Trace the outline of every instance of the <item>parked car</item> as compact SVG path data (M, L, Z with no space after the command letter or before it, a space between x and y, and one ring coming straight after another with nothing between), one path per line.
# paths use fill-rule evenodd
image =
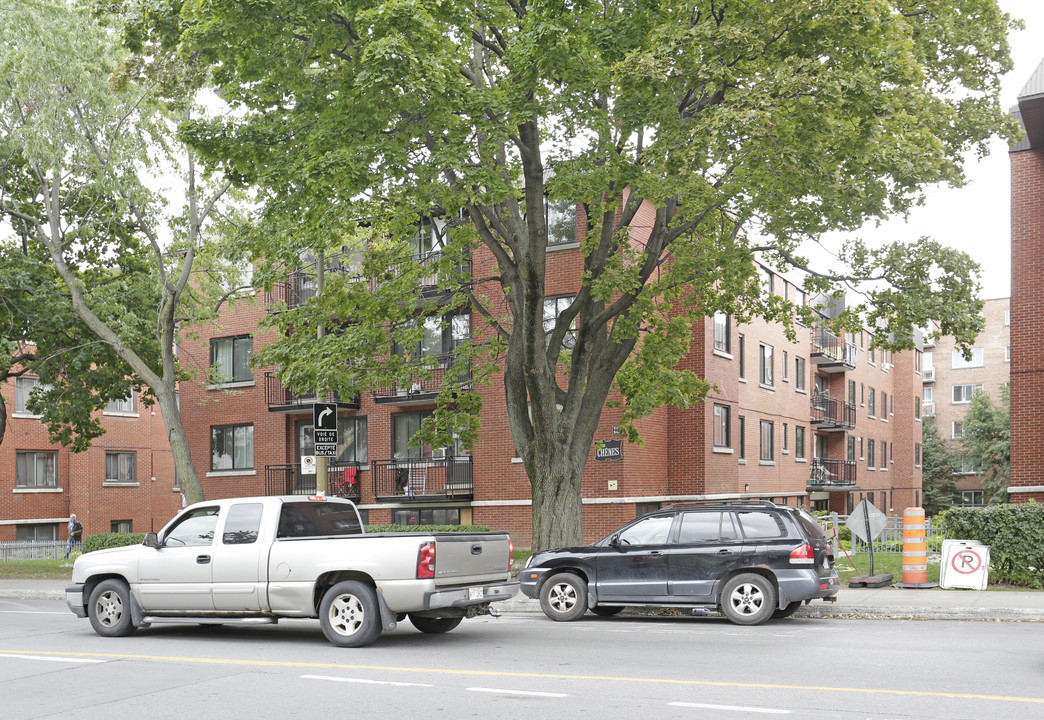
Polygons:
M141 545L90 552L77 558L65 601L75 615L89 618L93 629L102 636L123 636L154 623L275 623L281 618L317 618L328 641L343 647L365 646L406 618L423 633L444 633L456 627L464 618L497 613L490 603L509 599L518 592L518 583L510 579L512 549L508 535L502 532L466 533L365 533L356 506L348 500L318 496L229 498L198 503L183 510L158 533L148 533Z
M524 595L539 599L543 612L554 621L573 621L590 611L601 616L615 615L627 606L688 608L696 614L719 610L733 623L756 626L772 617L786 617L813 598L834 601L840 588L830 544L817 522L806 511L765 501L720 501L677 504L642 516L590 546L543 551L532 555L519 577Z

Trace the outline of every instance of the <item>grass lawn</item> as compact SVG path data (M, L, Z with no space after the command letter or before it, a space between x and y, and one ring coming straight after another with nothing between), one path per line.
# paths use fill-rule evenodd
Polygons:
M850 578L854 576L870 574L870 557L868 553L861 553L853 555L846 555L842 551L835 559L835 566L841 580L842 586L846 586ZM878 575L887 574L892 574L894 583L902 582L902 553L894 553L874 552L874 574ZM927 581L935 583L939 581L940 568L938 560L929 560L927 567Z
M70 579L72 572L73 558L68 559L13 561L0 564L0 579Z

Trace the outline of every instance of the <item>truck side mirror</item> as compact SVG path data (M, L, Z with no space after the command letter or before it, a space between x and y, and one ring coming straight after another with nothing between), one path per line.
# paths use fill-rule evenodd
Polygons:
M147 547L156 548L160 547L157 534L154 532L150 532L145 535L143 541L143 545Z

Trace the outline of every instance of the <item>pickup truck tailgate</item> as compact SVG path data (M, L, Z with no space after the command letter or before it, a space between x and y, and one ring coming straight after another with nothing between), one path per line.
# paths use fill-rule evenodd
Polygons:
M435 586L492 581L504 581L509 571L509 536L505 533L472 533L468 534L448 533L435 535L436 548L435 559Z

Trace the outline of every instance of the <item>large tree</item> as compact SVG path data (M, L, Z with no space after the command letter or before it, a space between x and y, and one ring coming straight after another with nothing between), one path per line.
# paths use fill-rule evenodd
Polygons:
M1000 388L1001 396L999 405L994 405L987 393L982 391L975 392L969 405L963 421L963 433L960 444L963 458L974 466L982 476L984 501L988 503L1004 503L1008 501L1008 489L1010 478L1010 399L1009 388L1005 385Z
M922 493L924 510L928 516L933 516L954 505L960 498L954 475L956 453L941 436L934 416L925 416L922 421Z
M389 372L401 379L413 369L390 349L389 334L402 348L421 343L418 315L431 318L465 306L486 324L456 351L479 373L502 364L510 433L532 484L534 548L575 542L581 539L581 480L604 405L618 401L630 439L637 439L632 421L661 405L690 405L706 393L707 384L675 366L688 350L693 327L715 311L788 323L807 310L760 289L753 262L805 270L810 294L871 280L841 321L875 328L878 347L909 349L914 328L934 319L963 346L979 332L976 269L968 257L934 241L869 248L855 238L834 251L840 261L811 267L800 245L910 209L927 183L963 183L962 159L1012 124L998 103L998 75L1011 68L1006 37L1009 21L992 0L726 0L565 2L561 0L188 0L164 4L169 13L151 27L169 42L177 35L183 56L209 64L235 112L223 121L185 126L185 134L232 177L265 190L258 258L293 267L305 251L352 249L360 217L371 236L361 274L381 281L367 286L336 274L319 300L286 317L298 331L269 353L292 385L351 394ZM576 294L550 304L548 205L579 209L582 262ZM431 424L467 437L474 395L452 382ZM408 237L429 233L425 217L442 236L437 268L409 262ZM415 298L422 278L436 273L444 296ZM299 332L336 321L336 333Z
M177 383L181 375L175 352L177 323L214 309L203 300L211 288L211 275L193 274L198 254L217 255L206 248L204 226L226 188L206 190L192 154L172 141L171 107L157 103L157 89L170 89L171 83L132 82L142 72L119 44L117 34L92 19L85 2L58 0L22 0L16 7L3 3L0 19L0 162L20 172L5 174L0 213L26 244L42 249L59 281L61 294L84 326L114 353L160 405L184 495L191 503L203 499L177 406ZM158 188L159 175L179 169L184 173L183 203L178 201L179 193ZM187 100L176 109L184 119L193 108ZM177 65L165 67L172 76L179 76Z

